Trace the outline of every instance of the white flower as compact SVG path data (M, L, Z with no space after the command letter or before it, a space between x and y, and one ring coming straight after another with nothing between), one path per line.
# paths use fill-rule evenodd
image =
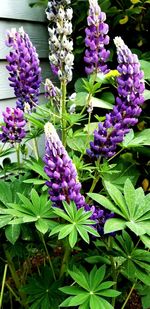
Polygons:
M68 8L66 11L66 15L68 20L71 20L73 16L73 12L72 8Z
M65 21L63 29L64 34L66 35L70 35L72 32L72 23L67 21Z
M65 61L66 65L71 66L73 65L74 57L75 56L71 53L68 53L65 58Z

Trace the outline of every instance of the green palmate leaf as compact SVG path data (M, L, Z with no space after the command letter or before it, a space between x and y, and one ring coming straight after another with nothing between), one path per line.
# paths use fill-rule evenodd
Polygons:
M9 215L4 215L0 216L0 228L1 228L7 225L8 223L9 225L9 223L13 217L14 216L7 214Z
M102 282L104 278L106 269L106 268L103 264L103 266L98 269L95 265L94 267L88 275L87 271L83 268L80 270L76 268L75 267L73 271L69 271L70 276L71 276L76 283L81 287L79 289L77 286L73 287L66 287L59 289L63 292L70 295L74 295L74 297L67 298L67 300L63 302L60 306L63 307L75 306L79 306L80 309L87 309L104 308L112 309L112 306L102 297L115 297L119 295L121 293L109 288L115 283L110 281L104 282Z
M133 218L136 211L136 201L135 190L130 180L128 178L126 182L125 181L124 192L125 200L128 206L129 211L130 215L130 218Z
M32 189L31 192L31 199L33 206L34 206L38 209L40 209L40 199L38 194L35 189Z
M92 256L85 258L86 261L91 264L97 264L98 263L103 264L104 263L110 265L110 261L107 257L103 256L93 255L95 256Z
M89 290L89 285L84 275L81 271L74 267L74 271L68 271L70 276L72 277L74 281L78 283L78 285L82 287L83 289L88 290Z
M47 222L45 221L47 220L42 219L38 219L36 223L35 224L36 227L38 231L39 231L44 234L49 230L49 227Z
M145 101L150 99L150 90L145 89L144 92L144 97Z
M82 238L85 242L89 243L89 236L86 230L81 226L77 228L78 232Z
M140 61L141 67L144 72L144 78L146 79L150 79L150 62L149 61L141 60Z
M121 211L113 204L112 203L108 198L102 195L95 193L88 193L88 196L98 203L99 204L106 208L107 209L120 215L121 215Z
M150 141L149 137L150 133L150 129L146 129L142 131L137 133L136 132L135 136L132 129L126 136L123 143L122 142L123 147L127 148L131 148L143 146L148 146L150 145Z
M126 221L122 219L116 218L110 218L112 219L108 219L105 224L104 227L104 232L105 234L114 232L119 230L123 230L126 226Z
M99 297L95 295L91 295L90 298L90 308L93 309L98 308L102 308L101 305L102 307L102 303Z
M78 306L82 304L90 297L88 292L84 292L84 293L79 294L76 296L75 296L70 300L69 305L70 306Z
M84 290L80 288L75 286L66 286L58 289L66 294L73 295L77 295L79 292L81 294L83 291Z
M24 180L24 183L32 184L36 185L40 185L45 184L45 180L43 180L31 178L31 179Z
M117 206L119 206L119 207L122 212L124 216L128 217L129 213L124 199L120 191L113 185L110 182L106 181L104 182L107 190L110 196Z
M55 227L51 230L50 236L51 236L58 233L58 239L62 239L68 236L69 238L69 243L72 249L74 247L78 239L78 235L80 235L84 241L89 242L89 238L88 233L89 233L95 236L99 237L99 235L97 231L93 228L89 226L95 224L95 221L89 219L93 213L89 211L85 212L84 208L77 209L77 208L74 202L71 202L70 205L65 202L63 203L64 209L54 208L54 213L58 215L60 217L67 221L67 224L60 224Z
M121 293L115 290L111 289L106 289L108 290L105 290L98 292L99 295L109 297L116 297L120 295Z
M98 269L97 270L95 266L95 271L93 280L91 288L95 291L95 290L103 280L105 275L106 269L105 265L102 266Z
M127 136L124 137L123 143L122 141L122 145L124 148L128 148L128 144L129 146L131 142L134 138L134 133L133 129L130 129L129 133L125 135Z
M75 98L74 103L78 106L85 106L87 101L88 95L88 93L86 92L81 92L77 93Z
M99 308L106 309L114 309L111 304L107 302L104 298L99 297L99 298L101 302L101 307Z
M74 247L77 241L78 235L76 228L72 229L72 230L69 235L69 243L72 249Z
M101 99L95 98L97 97L92 97L91 100L92 107L100 108L109 109L113 109L113 105L109 103L108 102Z
M147 274L142 271L138 268L136 268L136 274L137 278L141 281L146 285L150 286L150 278L149 274Z
M72 219L64 212L64 210L58 208L54 208L53 210L55 214L67 221L70 221L68 222L72 223Z
M75 135L70 137L69 135L67 138L67 144L70 148L71 149L72 149L79 152L84 153L85 153L87 141L87 135L85 134L80 135L82 134L75 136Z
M8 240L14 245L18 238L19 238L20 232L20 226L18 223L17 225L11 224L11 225L6 227L5 231L5 235Z
M29 199L27 198L22 194L18 193L18 195L23 204L30 209L34 208L33 207L33 206Z
M141 235L140 238L143 243L144 243L145 247L149 248L150 250L150 236L148 235Z
M60 304L59 307L68 307L70 303L71 299L72 301L73 296L71 296L69 297Z
M129 222L128 223L127 221L126 226L130 228L131 230L132 231L138 236L146 234L146 230L143 225L137 222L137 223L133 221Z
M110 281L106 282L108 281L102 283L97 287L96 291L100 291L98 290L102 291L110 288L110 286L111 288L113 284L114 286L114 282L112 281Z

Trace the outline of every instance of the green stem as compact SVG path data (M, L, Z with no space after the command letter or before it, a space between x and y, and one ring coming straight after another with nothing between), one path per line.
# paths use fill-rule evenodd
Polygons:
M130 297L135 287L136 283L134 283L133 286L132 286L130 291L124 303L121 308L122 309L124 309L126 305L127 304Z
M61 98L60 113L61 119L62 135L62 142L65 147L66 143L66 121L65 117L66 111L66 82L65 80L61 82L61 91L62 95Z
M37 162L39 159L39 153L38 146L36 138L33 138L33 142L32 140L33 144L33 148Z
M16 151L17 159L18 167L20 167L20 145L19 142L16 146Z
M68 266L69 257L71 252L71 249L69 244L67 240L65 244L65 249L64 256L62 262L62 263L60 271L60 279L64 274L65 273Z
M6 281L6 286L10 292L15 298L15 300L21 304L20 298L18 296L7 282Z
M36 138L33 138L32 141L33 149L35 156L35 157L38 162L39 158L39 154L37 142ZM28 124L30 133L31 131L31 125L29 121Z
M19 277L14 266L13 262L11 258L11 256L8 250L4 247L5 255L6 256L8 265L10 272L15 284L21 299L21 300L20 304L21 303L23 307L27 308L25 294L21 292L20 293L21 283Z
M117 287L117 282L118 274L114 260L113 256L110 255L110 260L112 268L112 275L114 283L113 287L116 291ZM108 241L108 250L111 250L112 248L112 238L113 237L109 236ZM112 298L112 304L113 308L115 308L115 304L116 300L115 298Z
M8 264L6 264L4 269L4 273L3 276L1 289L0 298L0 309L2 308L3 296L5 284L7 271Z
M44 237L42 233L40 233L41 238L45 251L47 255L50 267L51 268L54 280L56 281L56 277L52 263L51 258L48 251L45 241Z

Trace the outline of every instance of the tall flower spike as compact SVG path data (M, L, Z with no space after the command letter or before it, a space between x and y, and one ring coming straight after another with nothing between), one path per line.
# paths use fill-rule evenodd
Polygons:
M50 38L49 39L49 47L50 53L49 58L52 70L54 74L58 75L58 78L62 81L70 82L72 79L72 71L74 59L74 56L72 52L73 48L73 42L70 36L72 33L72 23L71 23L73 12L72 8L69 8L68 5L70 2L70 0L59 0L57 1L53 0L48 2L48 6L46 11L47 17L50 22L48 29Z
M45 155L44 158L45 166L44 170L50 179L51 180L46 182L46 184L49 188L50 200L53 202L54 206L61 207L64 200L69 203L71 200L74 201L78 209L79 208L84 207L85 211L91 210L93 212L92 217L93 220L97 220L98 218L102 217L103 212L100 208L96 209L94 206L90 206L86 204L84 196L80 192L81 188L81 184L77 179L77 172L75 166L72 162L59 137L54 127L50 122L45 125L46 145Z
M8 142L9 142L12 144L17 143L15 142L20 143L25 136L26 134L24 127L25 127L26 122L24 118L24 114L23 111L18 108L13 108L7 107L5 112L2 113L4 118L5 126L1 126L2 132L0 135L0 139L3 143Z
M17 105L20 109L24 110L24 104L27 103L29 104L31 109L38 102L39 90L41 82L41 69L39 66L39 62L38 55L30 40L28 35L24 31L22 27L17 32L15 28L7 32L6 45L12 48L12 50L6 58L9 64L6 67L10 75L9 79L10 83L10 86L14 88L14 92L17 99Z
M144 101L143 93L145 88L143 77L144 75L140 68L140 64L137 55L133 54L124 42L120 37L116 37L114 41L117 48L118 64L117 70L119 71L120 75L117 79L117 86L118 94L116 100L116 104L114 107L112 112L106 115L106 119L103 123L99 123L98 130L94 130L94 141L90 143L90 149L87 150L87 153L92 157L97 158L100 156L107 158L112 157L116 152L117 144L123 141L124 136L130 131L130 127L134 126L138 121L138 117L142 111L140 106Z
M97 0L89 0L90 6L89 11L89 15L87 19L87 22L88 26L85 30L86 35L85 42L86 48L85 53L84 60L86 64L85 70L87 74L102 72L104 74L108 72L108 70L107 66L105 62L106 62L110 54L110 52L105 49L105 45L109 45L109 37L107 33L108 33L109 29L108 25L105 23L106 17L106 15L103 11L102 13Z

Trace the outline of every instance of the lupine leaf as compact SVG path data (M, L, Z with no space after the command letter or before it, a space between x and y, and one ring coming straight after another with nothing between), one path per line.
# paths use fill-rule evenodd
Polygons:
M75 281L83 288L86 290L89 290L89 285L85 277L81 271L78 271L75 267L75 271L70 271L70 270L68 271L70 275L73 279Z
M77 232L76 228L73 228L70 234L69 235L69 242L72 249L75 245L77 241Z
M126 225L126 221L122 219L118 218L110 218L112 219L108 219L105 223L104 228L104 232L105 234L114 232L119 230L123 230L124 229Z
M124 186L124 192L125 200L128 206L128 209L130 214L130 218L133 218L136 210L136 203L135 190L130 180L128 179L127 179Z
M76 297L75 295L71 300L70 299L69 306L79 306L79 305L84 303L90 296L89 293L85 292L80 294L79 293Z
M102 305L101 301L98 296L94 295L90 295L90 309L101 308L102 308L101 305Z
M77 295L78 293L82 293L84 290L78 287L72 286L64 286L66 287L62 287L58 289L66 294L73 295Z
M121 294L121 293L115 290L111 289L106 289L108 290L99 291L98 294L102 296L111 297L116 297Z
M120 209L126 218L128 218L128 214L129 215L127 207L124 199L121 192L113 185L110 182L106 181L104 182L107 190L110 196L113 200L117 206L119 206Z
M104 207L109 210L118 214L119 215L123 216L120 210L113 204L112 203L108 198L102 195L95 193L88 193L88 195L92 200L96 201L96 202Z
M18 223L17 225L12 224L8 226L7 226L5 230L5 235L8 240L14 245L18 238L19 238L20 232L20 226Z

